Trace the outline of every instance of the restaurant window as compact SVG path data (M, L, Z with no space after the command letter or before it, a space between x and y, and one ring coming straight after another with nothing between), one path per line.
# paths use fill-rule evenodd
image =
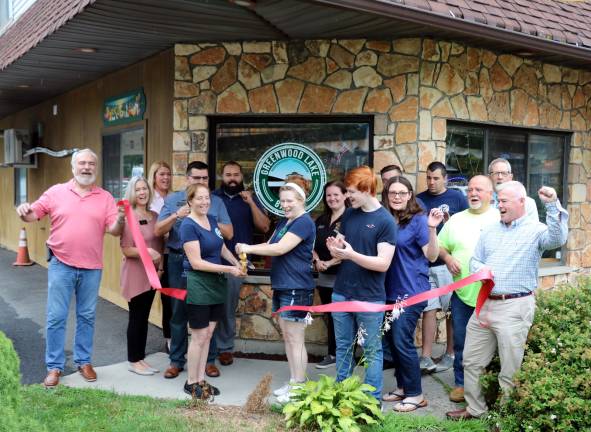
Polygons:
M347 171L361 165L372 165L373 120L372 116L302 116L269 118L265 117L216 117L209 117L209 166L215 168L215 175L210 173L211 188L219 187L221 180L221 172L223 164L231 160L237 161L243 168L245 189L254 190L252 182L257 160L270 148L281 143L294 143L302 145L310 149L318 155L325 167L327 180L342 179ZM322 202L311 211L312 217L316 217L322 210ZM266 241L272 230L265 236L257 235L255 242ZM254 262L259 267L268 267L268 261L260 260ZM278 217L270 213L271 221L276 222Z
M14 205L17 206L27 202L27 168L14 168Z
M560 201L566 205L566 176L569 135L543 131L448 122L446 142L446 165L451 186L465 190L469 178L477 174L488 174L488 164L496 158L505 158L510 162L513 174L513 179L523 183L529 196L535 200L540 220L545 223L546 211L536 192L543 185L550 186L556 189ZM543 256L543 263L552 263L563 262L561 248L551 251L546 251Z
M103 132L102 143L102 162L103 188L110 192L116 198L120 198L124 195L127 184L131 177L136 176L144 175L145 153L145 130L143 126L140 127L130 128L109 132L111 131Z

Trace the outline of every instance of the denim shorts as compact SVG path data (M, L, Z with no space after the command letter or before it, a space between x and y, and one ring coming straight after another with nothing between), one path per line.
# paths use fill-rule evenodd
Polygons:
M311 306L313 303L314 295L314 291L306 289L295 289L291 290L273 290L273 313L284 306ZM282 319L286 321L299 322L303 322L305 317L307 316L307 312L303 311L284 311L279 314Z

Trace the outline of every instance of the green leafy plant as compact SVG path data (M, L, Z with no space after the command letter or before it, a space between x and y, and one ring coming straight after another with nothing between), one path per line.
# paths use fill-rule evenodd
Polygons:
M355 432L361 430L360 425L376 424L383 420L380 404L370 393L376 389L372 386L362 383L360 377L354 375L340 382L336 382L335 378L321 374L319 381L309 381L291 390L292 396L290 402L284 406L283 411L288 428L294 426L305 428L319 429L324 432L333 431L346 431Z

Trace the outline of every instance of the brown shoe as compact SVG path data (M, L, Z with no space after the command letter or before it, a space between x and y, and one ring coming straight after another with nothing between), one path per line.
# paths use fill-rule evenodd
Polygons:
M464 388L462 387L456 387L451 390L449 397L450 401L457 403L465 402L464 395Z
M218 377L220 376L220 372L216 365L212 363L208 364L207 363L205 370L206 375L210 377Z
M172 365L171 365L164 373L164 378L168 379L172 379L178 377L178 375L185 369L181 367L180 368Z
M53 369L49 371L43 383L46 388L51 388L56 387L59 383L59 378L62 374L63 373L59 370L57 369Z
M78 367L78 371L87 382L93 382L97 380L97 375L93 368L91 364L86 364Z
M221 365L226 366L233 364L233 354L230 352L222 352L219 356L218 358L221 364Z
M451 420L462 420L477 419L478 417L472 415L466 410L468 409L462 409L460 410L447 412L446 417Z

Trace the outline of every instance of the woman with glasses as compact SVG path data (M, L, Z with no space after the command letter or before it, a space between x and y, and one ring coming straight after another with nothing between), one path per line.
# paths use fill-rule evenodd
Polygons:
M122 252L124 256L121 271L120 283L122 296L128 301L129 311L129 318L127 330L127 346L129 366L129 371L141 375L152 375L158 371L145 362L145 352L148 330L148 319L155 293L151 286L146 272L139 256L139 252L133 239L129 223L126 223L120 241ZM133 214L139 220L139 228L155 266L159 266L164 245L162 237L153 235L158 214L153 211L149 210L152 196L151 189L147 180L143 177L132 177L128 183L125 196L133 210Z
M402 301L411 296L430 290L428 262L436 260L439 252L436 228L443 219L443 213L437 208L432 209L428 216L423 214L423 209L417 204L412 186L406 178L397 176L386 181L382 201L383 206L392 214L398 225L398 236L394 257L386 275L386 295L389 303ZM393 345L393 360L397 385L396 389L384 395L382 399L386 401L397 402L392 409L398 412L409 412L428 405L422 393L419 359L414 344L414 338L417 322L428 301L424 302L404 308L404 312L396 319L392 321L391 330Z

